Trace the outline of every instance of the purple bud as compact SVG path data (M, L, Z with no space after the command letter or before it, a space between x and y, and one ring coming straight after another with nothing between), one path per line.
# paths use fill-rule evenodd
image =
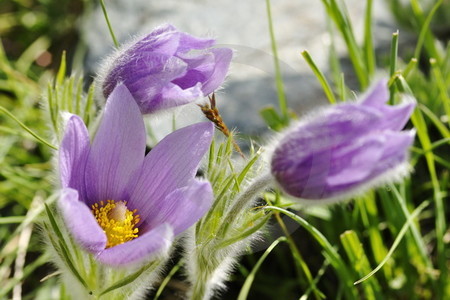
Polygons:
M309 118L286 131L276 146L271 158L271 171L276 180L286 193L296 197L308 200L336 200L351 196L379 184L398 179L408 173L408 148L412 145L414 138L414 131L401 131L408 120L415 106L414 102L391 106L386 104L389 94L387 88L386 81L380 81L363 99L355 103L343 103L329 107L314 114Z
M106 98L110 95L118 83L123 83L128 89L136 100L141 112L145 114L190 103L213 92L222 84L227 73L232 56L232 50L228 48L211 48L215 43L215 39L206 39L194 37L186 33L181 32L171 25L165 25L157 28L152 32L136 42L126 45L104 63L103 69L99 75L99 83Z

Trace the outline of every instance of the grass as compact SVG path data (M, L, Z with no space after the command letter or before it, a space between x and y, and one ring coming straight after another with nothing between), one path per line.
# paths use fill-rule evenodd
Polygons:
M415 34L417 41L409 50L399 48L402 31L393 33L391 50L376 56L372 36L372 1L367 1L362 43L358 43L350 19L342 2L335 0L322 0L328 19L333 42L343 39L354 72L343 74L339 59L334 51L334 43L330 47L330 74L320 70L314 62L314 53L303 52L298 59L304 58L322 86L331 104L352 98L346 82L355 77L362 92L372 82L378 69L390 75L391 102L397 103L400 93L410 93L417 99L418 105L407 127L416 129L417 137L411 153L412 176L401 183L371 191L353 201L331 206L311 208L296 207L295 213L289 200L278 194L267 195L270 206L263 208L272 212L271 226L275 232L278 227L298 228L288 235L283 230L264 251L243 256L227 284L228 290L220 295L224 299L450 299L449 264L450 244L448 193L450 186L450 127L450 45L441 24L448 24L448 3L440 0L427 2L427 7L420 1L389 1L391 11L401 25ZM51 196L54 184L51 146L57 145L60 134L59 110L78 112L88 123L94 118L93 89L83 91L83 78L66 76L73 67L72 61L74 45L68 46L64 36L72 32L77 15L90 7L83 0L71 3L79 9L72 13L57 1L8 1L0 3L0 21L0 31L4 47L0 46L0 277L2 284L0 299L8 299L22 295L22 299L54 299L65 298L64 287L59 287L56 275L39 282L55 270L47 264L48 255L44 253L36 224L43 216L45 202ZM272 130L281 130L288 124L291 114L278 65L277 42L270 9L276 2L266 0L269 25L268 33L272 42L279 106L261 113ZM221 199L216 208L227 204L229 186L238 189L243 180L235 170L223 171L230 167L229 158L232 148L230 142L223 144L217 143L209 156L221 161L208 163L222 166L214 169L211 179L220 182ZM166 299L177 290L176 283L183 279L180 270L182 263L175 254L172 272L170 266L160 288L148 295L148 299ZM62 54L67 49L67 60L54 57L53 62L46 66L38 65L37 58L47 51ZM23 22L30 7L36 8L34 23ZM219 224L198 224L197 230L203 226L223 226ZM68 103L60 100L67 97L73 100Z

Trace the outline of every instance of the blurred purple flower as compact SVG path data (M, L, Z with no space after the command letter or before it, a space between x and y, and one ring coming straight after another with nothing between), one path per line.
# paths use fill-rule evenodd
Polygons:
M308 200L336 200L351 196L373 186L393 180L398 179L407 174L408 168L407 162L408 154L408 148L412 145L414 138L414 131L401 131L408 120L415 106L414 101L394 106L385 104L389 97L386 81L380 81L362 100L355 103L343 103L335 105L318 112L295 126L284 134L275 149L271 159L271 172L284 191L293 196Z
M209 183L195 179L197 168L212 139L213 127L211 123L198 123L176 131L166 137L145 156L146 140L145 129L141 114L132 96L124 85L118 85L110 95L98 130L91 144L87 129L81 119L73 114L69 120L59 152L59 162L60 176L63 191L58 203L64 221L76 242L96 257L101 262L115 267L145 261L167 250L170 246L174 235L178 235L197 221L209 208L212 201L212 190Z
M136 42L126 45L106 62L102 71L99 75L100 83L104 96L108 97L118 83L123 82L136 100L142 113L152 113L164 109L187 104L211 93L221 85L227 73L232 56L232 50L228 48L211 48L215 43L215 39L201 39L179 31L171 25L166 25L157 28L148 35Z

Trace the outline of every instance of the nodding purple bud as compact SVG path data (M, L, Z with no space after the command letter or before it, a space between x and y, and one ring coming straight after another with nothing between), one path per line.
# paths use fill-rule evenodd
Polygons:
M106 99L110 95L118 83L123 83L131 93L143 114L147 114L174 107L187 104L210 94L222 84L227 73L232 56L232 50L228 48L211 48L215 43L214 39L198 38L179 31L173 25L165 25L157 28L152 32L136 42L127 44L114 55L105 61L103 68L99 75L98 82Z
M401 178L408 173L408 150L414 141L415 131L401 131L408 120L415 106L414 101L393 106L385 104L389 97L386 81L380 81L360 100L354 103L343 103L329 107L312 115L285 132L276 146L271 158L271 173L285 192L295 197L308 200L324 200L331 201L350 197L371 187Z

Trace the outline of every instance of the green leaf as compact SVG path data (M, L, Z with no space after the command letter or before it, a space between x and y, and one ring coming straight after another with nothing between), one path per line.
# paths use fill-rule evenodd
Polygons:
M313 72L319 81L329 102L332 104L336 104L336 99L327 80L324 75L314 62L308 51L304 50L301 54L310 67Z
M260 110L260 114L263 119L269 127L270 128L275 131L280 131L285 127L284 124L285 123L281 117L279 116L274 107L270 106L271 107L267 107Z
M66 74L66 51L63 51L62 54L60 66L56 77L56 85L61 85L64 83L64 79Z
M101 292L99 295L100 296L104 295L114 290L118 289L127 285L131 283L139 277L143 273L148 270L150 271L154 269L158 264L157 262L151 262L151 263L143 267L137 271L129 275L124 278L119 280L115 283Z

